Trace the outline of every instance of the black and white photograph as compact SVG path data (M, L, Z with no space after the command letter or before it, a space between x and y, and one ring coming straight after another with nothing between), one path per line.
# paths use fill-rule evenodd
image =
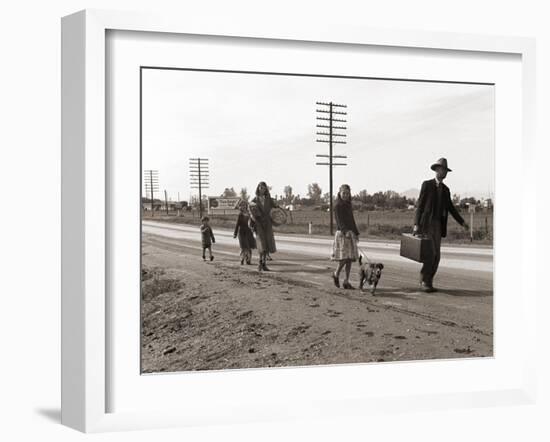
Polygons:
M270 442L371 440L416 442L549 441L550 404L549 298L545 282L550 245L547 167L550 162L550 82L550 32L546 2L465 1L452 5L430 0L383 2L284 0L272 4L249 1L25 1L4 3L0 17L5 66L2 70L2 144L6 197L2 228L2 412L0 440L74 442L95 439L107 442L176 441Z
M211 70L156 66L140 68L141 218L141 373L305 366L493 357L493 288L495 96L494 84L325 75L314 73L282 73Z

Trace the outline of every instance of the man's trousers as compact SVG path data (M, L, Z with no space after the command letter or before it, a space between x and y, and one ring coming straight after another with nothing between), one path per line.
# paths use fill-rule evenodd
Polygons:
M424 262L421 271L421 281L425 283L426 285L431 286L433 282L433 279L438 269L441 255L441 248L442 228L441 221L436 220L432 220L428 228L423 233L427 235L431 239L432 247L432 253L430 258Z

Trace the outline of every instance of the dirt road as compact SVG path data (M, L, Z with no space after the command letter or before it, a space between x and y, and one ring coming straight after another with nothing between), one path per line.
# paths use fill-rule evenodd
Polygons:
M142 372L149 372L285 366L493 356L493 330L492 253L490 249L444 248L441 268L435 281L441 292L429 294L418 291L418 264L399 258L395 243L361 243L369 258L384 262L385 268L376 296L366 292L337 289L331 284L330 271L335 265L327 259L330 240L294 237L278 237L279 250L268 264L273 271L259 274L254 266L241 266L238 259L238 245L229 232L216 231L215 261L204 263L201 258L199 238L194 228L151 223L143 228L142 317ZM352 284L357 287L357 268L353 267Z

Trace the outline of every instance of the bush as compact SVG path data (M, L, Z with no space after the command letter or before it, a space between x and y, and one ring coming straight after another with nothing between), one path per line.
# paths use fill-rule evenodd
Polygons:
M447 233L447 239L454 240L469 240L471 234L462 230L449 230ZM488 232L484 229L473 229L473 240L475 241L488 240L492 240L492 234L490 231Z
M364 223L360 223L358 226L359 231L368 235L377 236L381 236L389 238L396 238L400 237L404 233L412 233L412 227L408 225L400 226L396 226L388 224L376 224L368 226Z

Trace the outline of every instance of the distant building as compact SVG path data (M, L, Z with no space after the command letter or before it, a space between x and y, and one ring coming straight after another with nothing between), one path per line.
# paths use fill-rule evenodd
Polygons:
M154 202L151 208L151 202L142 202L142 209L147 212L154 210L155 212L162 211L166 211L166 203L159 201L154 201ZM168 211L175 211L180 210L188 204L183 204L180 202L176 202L168 201Z
M178 202L174 202L168 201L167 205L166 204L165 202L161 203L159 208L157 209L156 204L155 206L155 210L167 211L166 210L167 206L168 206L168 211L174 211L181 210L182 208L182 204Z

